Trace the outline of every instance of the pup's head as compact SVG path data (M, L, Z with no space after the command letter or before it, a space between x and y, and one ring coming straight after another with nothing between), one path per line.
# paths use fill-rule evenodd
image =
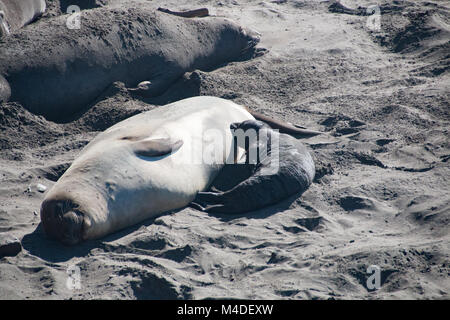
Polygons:
M270 148L270 138L271 128L263 122L256 120L247 120L242 122L232 123L230 126L234 139L236 147L244 148L246 152L246 163L250 163L255 164L261 162L261 156L266 154Z
M257 120L244 120L246 121L233 123L229 126L231 130L235 130L240 129L245 131L251 129L253 129L258 132L259 130L264 129L271 129L268 125L261 121Z

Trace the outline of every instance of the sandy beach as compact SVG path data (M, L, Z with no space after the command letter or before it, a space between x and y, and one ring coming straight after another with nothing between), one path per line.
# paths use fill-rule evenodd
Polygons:
M122 82L115 82L84 112L65 123L49 121L13 101L0 104L0 233L20 239L22 249L17 255L0 257L0 299L206 299L210 298L271 299L450 299L450 139L450 4L446 1L378 1L375 16L367 13L372 0L346 1L278 0L274 1L202 0L187 1L99 0L78 2L82 9L98 6L148 5L176 10L208 8L210 15L228 18L259 33L261 38L256 55L251 59L231 62L209 71L194 70L185 74L159 97L141 99L129 93ZM40 207L46 193L70 165L87 143L110 126L133 115L185 98L199 95L209 95L228 99L270 116L324 134L302 140L310 150L316 165L316 178L307 191L264 209L240 215L209 214L188 208L168 213L100 239L68 247L46 237L40 223ZM19 31L25 37L45 21L63 13L70 1L47 1L47 12L37 21ZM380 287L369 287L369 266L376 266L380 273ZM67 284L73 269L80 279L78 288Z

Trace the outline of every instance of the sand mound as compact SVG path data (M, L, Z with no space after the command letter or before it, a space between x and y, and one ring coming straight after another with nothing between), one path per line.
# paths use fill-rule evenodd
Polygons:
M369 30L375 42L387 48L391 51L405 55L413 55L426 64L416 70L418 75L427 76L436 76L449 71L448 67L450 60L450 9L439 2L431 2L421 3L406 1L396 1L394 2L385 2L380 4L377 9L380 16L381 28L375 32ZM356 8L350 8L339 2L334 2L328 8L329 12L367 17L376 12L368 7L360 6Z
M34 115L18 104L11 103L0 104L0 130L2 134L0 137L0 147L2 150L0 157L4 159L17 160L23 159L23 154L18 150L29 148L34 148L55 142L63 136L64 132L58 125L48 122L42 117Z

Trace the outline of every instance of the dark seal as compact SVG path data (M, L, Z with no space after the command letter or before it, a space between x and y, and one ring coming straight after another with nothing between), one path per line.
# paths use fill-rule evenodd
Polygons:
M315 173L314 161L304 144L290 135L278 133L262 122L255 120L248 120L241 123L232 124L230 128L237 139L236 145L245 147L246 164L230 164L226 166L213 183L211 191L198 193L192 204L194 208L213 213L221 213L236 214L248 212L272 205L292 195L304 192L313 181ZM229 181L238 176L245 178L235 185ZM242 139L242 132L246 134L247 139Z
M129 8L111 8L107 7L85 10L80 13L79 28L69 23L72 16L66 15L55 17L21 30L13 37L9 37L0 44L0 101L13 101L18 102L31 112L41 115L50 120L63 121L82 111L113 83L117 81L123 82L126 87L134 87L146 80L145 90L141 90L148 96L157 96L164 92L172 83L186 72L197 69L208 70L230 61L238 60L252 51L259 40L259 36L231 21L220 17L211 17L188 19L157 11L152 7L143 3L141 7Z

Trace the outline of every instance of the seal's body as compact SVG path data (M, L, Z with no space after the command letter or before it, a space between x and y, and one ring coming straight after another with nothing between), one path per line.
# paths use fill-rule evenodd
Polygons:
M0 102L9 100L19 102L33 113L42 115L51 120L63 121L83 109L115 81L123 81L127 87L134 87L143 81L149 81L149 88L145 94L152 96L159 95L186 71L211 69L226 62L238 59L253 49L259 40L257 35L224 18L212 17L187 19L157 11L143 3L139 8L110 8L106 7L87 10L80 12L80 29L69 29L67 23L70 16L64 15L43 21L39 24L39 28L32 25L0 44Z
M194 207L206 212L236 214L256 210L276 203L292 195L305 191L313 181L315 173L315 167L313 159L305 146L300 141L289 135L276 132L260 121L254 120L248 120L241 123L232 124L230 128L235 132L239 130L253 130L259 134L245 146L247 157L245 164L228 165L230 168L226 174L241 175L248 172L248 177L234 186L226 190L214 190L210 192L199 192L193 203ZM252 160L248 157L251 149L258 158ZM217 177L226 183L226 178L221 176ZM220 184L214 183L215 187L220 189ZM267 137L267 139L260 138Z
M162 213L184 207L192 201L198 192L206 189L230 157L232 136L229 128L232 123L254 119L246 109L228 100L204 96L182 100L132 117L117 124L100 134L85 147L80 155L46 195L41 207L41 218L44 230L50 236L68 244L74 244L83 240L98 238ZM205 145L216 139L218 154L205 158L209 153Z
M28 24L34 20L45 12L46 6L45 0L0 0L0 37L4 37Z

